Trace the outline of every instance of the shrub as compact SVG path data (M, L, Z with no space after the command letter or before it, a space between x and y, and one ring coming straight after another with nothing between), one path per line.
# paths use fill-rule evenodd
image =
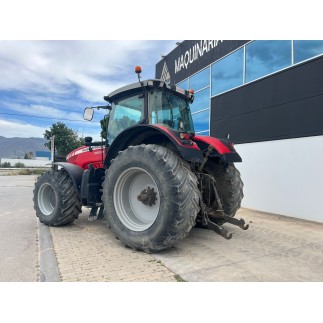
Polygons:
M6 168L10 168L11 166L10 162L5 162L1 164L0 165L1 167Z
M18 162L14 165L14 167L19 168L25 168L25 167L24 163Z
M17 171L16 175L41 175L49 170L45 169L23 169L18 171Z

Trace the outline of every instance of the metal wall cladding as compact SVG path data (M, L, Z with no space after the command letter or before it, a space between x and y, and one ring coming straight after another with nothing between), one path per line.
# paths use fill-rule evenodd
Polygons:
M215 97L211 98L211 135L220 138L230 132L230 138L236 143L243 143L312 136L323 135L323 56L309 61L305 62L248 84Z

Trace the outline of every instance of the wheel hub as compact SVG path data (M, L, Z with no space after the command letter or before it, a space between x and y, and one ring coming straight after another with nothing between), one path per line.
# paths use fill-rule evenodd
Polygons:
M38 204L39 208L44 215L48 216L54 211L56 203L56 197L55 192L53 188L50 184L46 183L43 183L39 189L38 196Z
M158 187L153 177L145 170L139 167L130 167L123 171L119 176L115 184L113 195L113 199L115 210L120 221L129 229L133 231L143 231L151 227L156 220L160 209L160 200Z
M148 185L148 188L143 190L142 191L137 197L138 201L141 201L144 205L148 205L150 206L154 205L157 199L156 195L158 194L155 191L154 193L154 188L150 188Z

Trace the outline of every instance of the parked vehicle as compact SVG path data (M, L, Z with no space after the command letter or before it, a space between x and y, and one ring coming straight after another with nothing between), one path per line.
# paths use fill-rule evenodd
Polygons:
M123 87L103 97L110 105L85 109L84 116L85 120L92 120L95 108L107 110L107 136L104 145L100 142L92 142L92 137L87 137L84 146L71 152L67 157L67 162L54 162L52 170L41 176L35 184L34 195L34 206L36 214L41 222L50 226L60 226L73 222L81 212L82 206L92 207L95 214L100 207L99 217L104 215L108 226L123 243L132 248L149 252L157 252L168 248L187 236L191 229L196 225L212 229L228 239L232 237L222 225L226 222L238 225L243 229L248 228L243 219L234 218L243 197L243 183L234 163L242 161L231 140L195 135L189 104L194 101L194 92L181 89L162 80L153 79L142 81L140 77L141 69L137 66L138 82Z

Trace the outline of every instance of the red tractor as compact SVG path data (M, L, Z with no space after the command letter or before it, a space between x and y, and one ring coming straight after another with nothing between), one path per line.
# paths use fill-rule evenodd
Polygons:
M248 228L243 219L235 219L234 215L240 207L243 196L243 185L239 172L233 164L242 160L229 140L195 135L190 109L194 96L193 91L186 91L164 81L155 79L140 81L140 68L136 67L139 81L121 88L103 97L110 105L95 108L107 110L107 136L103 148L101 142L93 142L91 137L86 138L84 146L70 153L67 157L68 162L54 162L52 170L42 175L35 184L34 195L34 207L40 222L50 226L60 226L73 222L82 211L82 206L93 208L91 213L94 217L100 206L99 218L104 216L108 226L124 244L134 249L149 252L157 252L168 248L187 236L191 229L196 225L212 229L228 239L232 237L222 225L226 222L237 225L243 229ZM94 108L85 108L84 116L85 120L92 120Z

